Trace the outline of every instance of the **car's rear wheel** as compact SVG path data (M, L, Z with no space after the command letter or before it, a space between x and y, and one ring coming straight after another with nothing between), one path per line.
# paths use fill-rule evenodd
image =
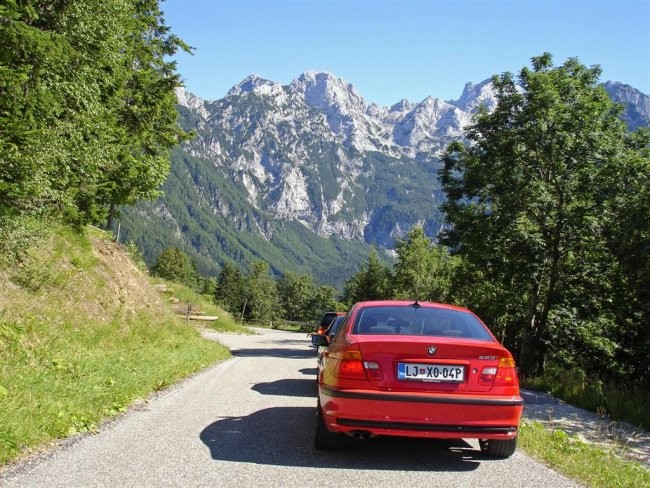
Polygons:
M333 450L337 449L341 446L342 438L342 434L329 431L325 425L321 411L320 402L317 406L317 412L316 429L314 441L315 448L321 450Z
M499 440L493 439L485 440L483 439L479 440L479 445L482 452L486 457L504 459L510 457L515 452L517 443L517 436L516 438L505 440Z

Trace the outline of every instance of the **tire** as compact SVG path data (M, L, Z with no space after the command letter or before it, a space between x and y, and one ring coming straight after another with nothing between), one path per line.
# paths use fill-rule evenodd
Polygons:
M342 434L329 431L325 425L322 415L320 404L317 405L316 422L316 428L314 440L315 448L321 450L335 450L341 447L342 438Z
M486 440L479 440L479 445L482 453L488 458L503 459L508 458L515 452L517 443L517 436L516 438L505 440L498 440L494 439Z

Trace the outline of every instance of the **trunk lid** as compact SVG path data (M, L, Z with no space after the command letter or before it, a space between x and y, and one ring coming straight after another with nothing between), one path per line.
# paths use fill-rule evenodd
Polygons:
M376 388L394 391L469 393L491 391L492 385L479 384L479 377L485 368L497 368L502 357L511 357L507 350L496 341L488 341L441 337L403 336L393 335L364 336L358 343L363 360L379 363L383 373L383 379L369 382Z

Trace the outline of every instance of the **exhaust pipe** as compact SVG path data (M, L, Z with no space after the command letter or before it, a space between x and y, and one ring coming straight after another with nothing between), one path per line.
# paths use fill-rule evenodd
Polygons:
M374 436L370 433L371 432L358 430L359 431L352 431L351 434L354 439L359 440L366 440Z

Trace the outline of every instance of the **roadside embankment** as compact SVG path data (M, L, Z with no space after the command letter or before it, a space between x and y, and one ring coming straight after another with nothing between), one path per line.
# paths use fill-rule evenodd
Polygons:
M166 297L155 289L147 273L132 260L123 247L113 242L112 236L94 228L78 230L31 221L0 231L0 398L0 465L46 446L52 441L81 432L94 430L101 420L120 413L135 401L217 361L229 357L229 351L221 345L201 338L195 326L173 312Z

